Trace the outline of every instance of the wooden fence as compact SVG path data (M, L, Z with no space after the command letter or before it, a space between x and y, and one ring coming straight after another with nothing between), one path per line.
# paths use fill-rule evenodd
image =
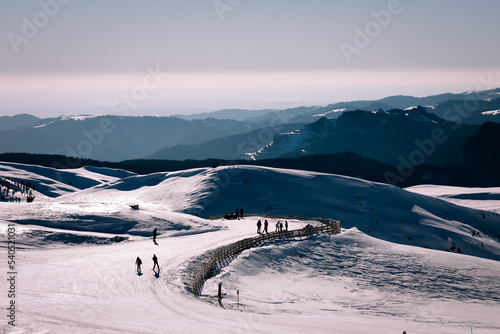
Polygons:
M271 240L304 238L313 235L324 233L332 233L337 234L341 232L340 221L330 219L326 219L327 223L321 226L285 231L280 231L261 234L255 237L247 238L233 243L214 253L197 274L195 275L192 290L195 296L200 295L205 281L210 278L213 277L216 272L226 265L240 253L246 250Z

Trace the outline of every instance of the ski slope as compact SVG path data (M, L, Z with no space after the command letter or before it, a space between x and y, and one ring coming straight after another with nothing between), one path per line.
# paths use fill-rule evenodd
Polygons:
M335 175L249 166L234 166L142 175L104 169L72 170L87 187L65 190L56 198L42 197L32 203L0 203L1 246L6 255L6 227L15 223L17 248L17 330L21 333L292 333L403 333L469 333L471 325L475 333L500 333L500 288L497 283L500 272L500 218L495 211L479 210L382 184ZM322 235L295 242L274 242L243 252L216 276L206 282L202 295L196 299L189 290L195 268L201 265L209 251L255 234L257 221L267 209L270 214L339 218L344 230L340 235ZM8 172L12 176L44 182L51 171L0 163L0 177ZM209 220L210 216L233 212L237 207L256 215L235 221ZM47 182L46 194L54 194L63 186L52 178L54 183ZM153 253L157 255L162 270L157 274L151 270ZM136 275L134 262L138 255L143 261L143 275ZM306 221L288 219L291 229L304 227ZM222 306L217 303L217 284L223 282ZM5 333L16 332L5 320L0 326ZM152 228L158 228L157 245L151 241ZM139 203L140 210L130 210L129 203ZM7 281L3 278L0 289L8 291ZM271 230L277 219L269 218ZM6 320L6 309L2 308L2 318ZM472 237L471 230L481 232ZM455 189L456 196L464 189Z

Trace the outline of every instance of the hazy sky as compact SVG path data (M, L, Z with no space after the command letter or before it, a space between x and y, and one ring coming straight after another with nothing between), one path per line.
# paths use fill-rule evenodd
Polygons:
M324 0L2 0L0 4L0 116L26 112L39 116L81 113L161 113L199 109L288 107L302 105L323 105L340 101L378 98L399 94L422 96L441 93L500 87L500 0L390 0L386 1ZM486 78L494 83L485 86Z

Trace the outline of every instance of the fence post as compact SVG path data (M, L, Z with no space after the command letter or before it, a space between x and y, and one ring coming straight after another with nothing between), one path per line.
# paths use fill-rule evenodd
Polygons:
M221 303L222 297L221 292L222 282L219 282L218 285L218 301L220 305Z

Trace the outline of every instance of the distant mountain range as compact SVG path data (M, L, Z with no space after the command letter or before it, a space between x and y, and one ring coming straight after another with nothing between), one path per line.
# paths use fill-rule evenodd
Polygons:
M0 132L0 152L20 152L31 153L60 154L83 158L112 161L141 158L152 154L165 147L182 144L187 145L201 143L216 138L247 132L255 129L250 125L232 120L219 120L211 118L189 121L173 117L126 117L106 115L102 116L75 116L41 120L33 124L33 118L26 118L24 123L20 122L17 127L10 126L7 130Z
M10 116L12 117L6 116L0 116L0 132L18 128L34 126L38 124L43 120L35 116L26 114L19 114L21 115Z
M408 159L414 150L425 150L425 162L438 165L456 165L460 158L460 147L469 136L476 134L479 129L479 125L462 125L457 128L455 123L443 120L434 114L428 112L422 106L409 110L396 109L387 111L380 109L376 111L353 111L345 112L336 119L323 118L313 123L305 125L303 129L294 132L277 134L271 143L249 155L256 160L283 157L293 158L313 154L325 154L345 152L353 152L379 161L396 165L400 162L401 157ZM433 139L435 132L439 133L439 139ZM429 145L428 149L419 146Z
M42 119L26 114L0 118L0 153L13 152L40 154L55 154L74 157L74 160L89 159L114 162L137 159L200 160L210 159L229 160L243 160L296 159L308 156L328 155L348 152L399 168L413 168L423 165L447 167L469 168L477 181L487 185L488 177L499 167L498 156L497 134L500 121L500 88L491 90L439 95L426 97L393 96L378 100L342 102L324 106L299 107L280 110L246 110L234 109L174 117L131 117L107 115L93 116L63 116L55 118Z
M239 159L248 159L252 153L268 144L276 135L283 132L296 131L302 128L306 124L302 123L294 123L290 124L282 124L277 126L260 128L249 132L213 139L199 144L191 145L177 145L165 148L145 158L148 159L165 159L178 160L195 159L200 160L213 158L230 160Z
M446 120L455 121L459 120L466 124L481 124L486 121L500 121L500 88L490 90L465 92L460 94L448 93L425 97L418 97L398 95L375 100L364 100L336 103L325 106L318 106L291 108L282 110L252 110L232 109L201 113L190 115L173 115L187 120L211 118L222 119L231 119L250 122L266 121L280 114L280 119L285 119L291 123L310 123L315 121L320 117L335 118L344 111L364 110L371 111L381 109L385 110L413 108L420 105L425 107L431 112Z

